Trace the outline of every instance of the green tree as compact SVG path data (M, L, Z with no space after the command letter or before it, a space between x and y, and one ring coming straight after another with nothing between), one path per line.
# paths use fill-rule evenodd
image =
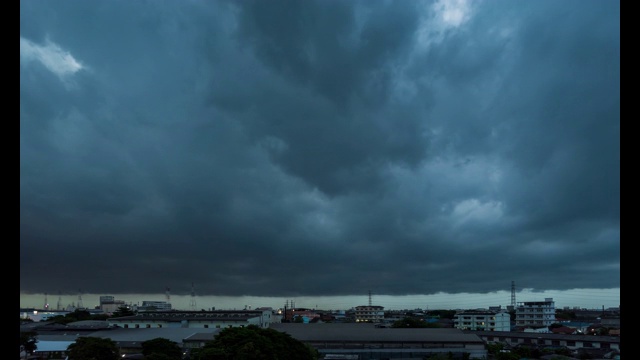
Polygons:
M172 360L176 358L172 357L171 357L167 355L159 353L154 353L150 355L144 357L144 360Z
M442 319L454 319L456 312L456 310L430 310L429 312L428 310L428 315L435 316L437 316Z
M216 347L207 347L205 344L205 347L198 349L192 349L192 359L199 360L225 360L230 358L230 354L229 356L224 349Z
M556 309L555 316L559 319L566 319L573 320L577 318L576 313L572 311L560 310Z
M23 346L25 351L29 354L33 354L33 353L37 348L36 342L37 343L38 342L37 337L36 339L37 333L34 331L27 331L23 332L20 332L20 345Z
M425 328L430 326L425 322L425 321L418 318L408 317L403 318L392 323L391 327L394 328Z
M276 360L281 359L314 360L319 359L319 352L314 348L293 338L289 334L272 329L264 329L254 325L250 325L244 328L236 327L223 329L215 336L214 340L209 341L200 349L194 350L192 359L197 360Z
M159 354L166 355L167 359L174 360L180 360L182 357L182 351L179 345L175 342L165 338L155 338L150 340L142 342L142 352L145 358L153 354Z
M74 319L74 321L92 320L92 316L90 312L86 310L82 309L76 309L71 313L66 315L66 317Z
M518 354L509 352L500 352L495 355L495 359L498 360L520 360L521 358Z
M454 359L454 356L452 352L447 352L449 353L437 353L426 356L423 358L430 360L450 360Z
M128 307L124 305L123 305L119 307L118 308L117 310L113 312L112 317L116 317L133 316L137 314L134 312Z
M56 323L65 325L72 322L87 320L106 320L107 317L105 315L101 314L92 315L89 311L82 309L77 309L72 312L65 315L58 315L50 318L47 320Z
M67 347L68 357L69 360L115 360L119 359L119 351L114 340L106 338L90 337L78 337L75 342L71 344Z
M527 358L531 357L531 348L530 348L526 346L516 346L510 351L513 353L519 356L518 359L521 358Z
M504 344L502 343L487 343L486 346L488 354L494 356L502 350L504 349Z

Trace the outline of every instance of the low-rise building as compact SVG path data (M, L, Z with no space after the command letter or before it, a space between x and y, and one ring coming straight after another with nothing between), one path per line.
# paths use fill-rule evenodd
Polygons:
M474 334L467 334L458 329L424 328L392 328L376 327L375 323L358 323L307 324L291 323L280 323L271 325L273 329L289 334L293 338L316 348L325 359L331 358L388 359L421 359L440 354L445 356L450 354L456 358L464 358L466 353L469 359L487 359L487 352L484 341Z
M100 296L99 301L99 308L105 313L110 315L115 312L121 307L127 306L123 300L117 300L114 296L110 296L106 295L107 296Z
M170 302L162 301L144 301L143 300L142 305L133 307L134 311L140 312L149 311L168 311L172 309L172 306Z
M495 311L481 309L467 310L456 313L454 320L454 327L463 330L492 331L511 331L510 318L510 314L505 311Z
M521 332L508 332L500 333L485 331L474 331L473 334L475 334L488 343L500 343L505 344L511 347L524 346L540 348L565 347L571 351L590 352L588 351L601 352L620 351L620 337L612 336L607 336L589 335L541 333ZM472 333L469 331L463 331L466 333Z
M255 325L262 328L268 328L271 323L272 314L272 310L216 310L212 311L164 311L142 312L132 316L127 316L106 319L110 325L125 328L215 328L242 327L250 325Z

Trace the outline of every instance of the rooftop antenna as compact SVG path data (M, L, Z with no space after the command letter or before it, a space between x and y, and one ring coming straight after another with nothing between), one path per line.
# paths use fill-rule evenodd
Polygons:
M46 311L49 307L48 301L47 297L47 294L45 291L44 296L45 294L44 308Z
M516 304L515 282L512 279L511 288L511 306L515 308Z
M168 287L166 287L166 299L167 303L170 303L170 288Z
M58 296L57 308L55 309L60 310L62 309L61 304L61 293L62 292L58 291L59 297Z
M196 303L194 285L192 281L191 288L191 293L190 306L191 310L196 310Z
M369 300L368 302L369 306L372 306L372 299L371 292L369 289Z

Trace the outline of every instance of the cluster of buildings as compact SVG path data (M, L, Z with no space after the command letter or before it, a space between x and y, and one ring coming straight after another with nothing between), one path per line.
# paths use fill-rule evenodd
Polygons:
M143 301L141 306L131 306L110 296L102 296L98 307L88 312L113 314L124 306L131 308L135 315L108 318L104 321L86 321L62 325L45 322L48 317L62 314L54 311L36 314L30 309L21 309L21 318L28 318L35 321L21 325L21 331L35 330L38 334L38 351L50 356L57 352L64 355L65 348L79 336L92 336L108 338L116 341L122 354L139 353L141 349L141 342L159 337L166 338L181 344L185 351L202 346L224 328L254 325L263 328L271 328L288 333L293 337L311 345L327 356L355 356L359 359L400 358L421 357L441 353L468 354L470 359L482 359L487 357L486 343L498 342L511 346L559 346L574 350L588 348L619 353L619 315L617 321L617 334L605 336L596 336L583 332L570 332L556 333L550 330L551 325L557 324L555 304L552 298L547 298L542 301L520 302L515 307L466 310L457 311L452 320L437 328L387 329L389 324L402 318L403 314L386 311L383 306L369 305L357 306L351 310L332 312L301 308L286 308L282 309L262 308L238 310L217 310L185 311L172 309L170 302L154 301ZM616 321L608 323L610 328L616 328Z

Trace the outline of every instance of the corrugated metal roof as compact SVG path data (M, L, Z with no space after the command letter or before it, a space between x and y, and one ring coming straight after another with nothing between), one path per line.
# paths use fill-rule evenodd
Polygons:
M183 339L192 337L197 334L211 334L211 339L213 338L213 334L217 333L220 329L212 328L141 328L137 329L133 328L121 328L115 329L94 332L89 335L93 337L110 338L115 341L136 341L141 342L156 338L164 338L182 345Z
M463 333L460 329L450 328L377 328L373 323L334 323L312 324L286 323L276 323L270 325L270 328L287 333L298 340L305 341L324 341L331 342L338 341L367 342L371 341L376 342L428 342L447 343L454 342L477 343L484 343L477 335Z

